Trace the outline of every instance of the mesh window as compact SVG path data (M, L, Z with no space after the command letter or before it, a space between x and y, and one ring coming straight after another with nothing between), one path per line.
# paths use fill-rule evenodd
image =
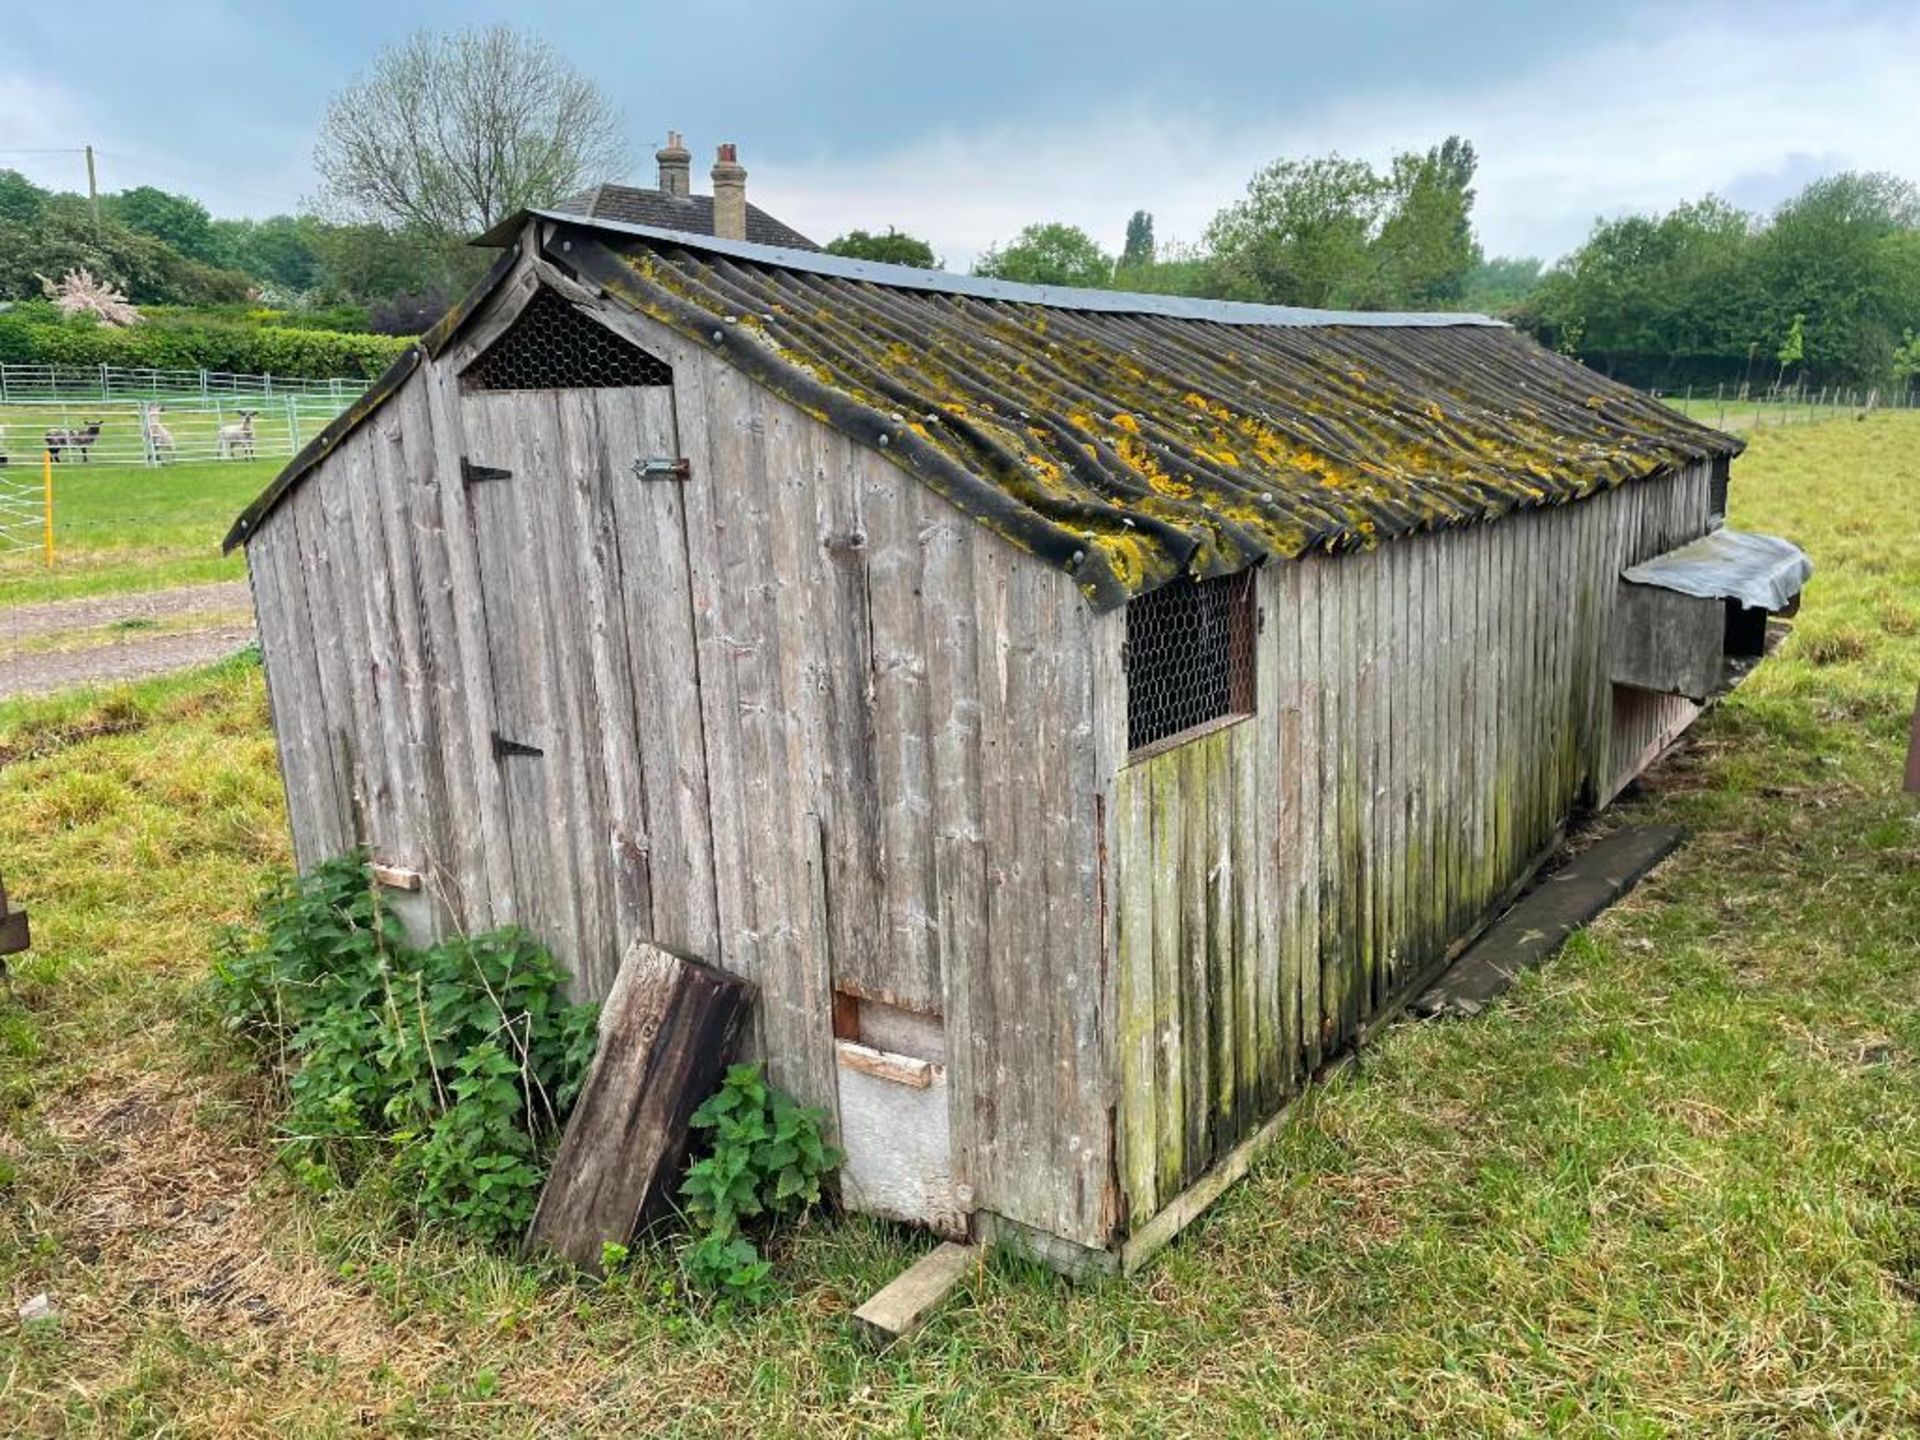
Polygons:
M671 385L671 367L586 316L553 290L539 290L498 340L464 374L470 387L482 390L503 390Z
M1128 602L1126 652L1129 750L1135 753L1164 744L1219 719L1252 713L1255 704L1254 573L1251 569L1233 575L1202 580L1183 578Z

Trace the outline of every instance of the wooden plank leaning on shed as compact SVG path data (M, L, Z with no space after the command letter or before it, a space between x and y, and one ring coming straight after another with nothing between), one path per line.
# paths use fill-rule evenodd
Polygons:
M679 1175L693 1110L715 1089L747 1009L752 990L740 979L640 940L630 945L601 1011L597 1050L529 1229L528 1248L557 1254L597 1273L605 1243L623 1243L661 1208Z

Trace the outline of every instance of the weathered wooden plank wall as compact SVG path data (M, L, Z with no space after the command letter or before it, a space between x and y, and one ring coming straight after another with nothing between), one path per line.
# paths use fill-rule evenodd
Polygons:
M700 955L758 986L753 1046L779 1084L832 1112L837 1094L830 997L835 989L945 1017L956 1183L976 1206L1067 1239L1102 1244L1112 1231L1111 1147L1092 683L1094 621L1070 580L1034 564L887 463L638 316L605 318L675 366L673 390L464 393L455 372L529 292L517 281L475 323L477 335L422 372L282 505L248 545L299 863L307 866L360 840L385 861L427 873L444 927L528 923L595 995L636 935ZM680 454L692 463L691 483L635 480L633 458ZM514 470L512 479L461 484L461 458ZM493 733L544 754L495 757Z
M1265 567L1260 576L1259 707L1248 719L1112 773L1115 1033L1120 1096L1118 1169L1129 1229L1134 1232L1268 1117L1321 1064L1341 1051L1521 874L1584 795L1612 796L1656 734L1669 737L1697 711L1659 696L1617 698L1608 682L1611 610L1619 570L1705 530L1709 476L1705 466L1489 526L1440 533L1353 555ZM1102 666L1101 712L1124 711L1124 674ZM1096 643L1118 646L1111 626Z

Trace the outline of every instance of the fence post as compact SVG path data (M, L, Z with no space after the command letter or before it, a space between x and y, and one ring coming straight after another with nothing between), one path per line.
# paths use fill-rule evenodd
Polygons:
M208 373L203 366L199 371L200 392L203 402L207 400L209 395Z
M149 405L144 403L139 406L139 414L143 448L143 463L150 467L158 466L158 458L152 428L152 413Z
M294 394L288 393L284 398L290 442L290 454L298 452L301 446L298 422L298 411Z
M44 536L45 561L49 569L53 568L55 558L54 537L54 495L51 451L43 450Z
M101 391L102 400L111 398L111 384L108 363L103 361L99 366Z

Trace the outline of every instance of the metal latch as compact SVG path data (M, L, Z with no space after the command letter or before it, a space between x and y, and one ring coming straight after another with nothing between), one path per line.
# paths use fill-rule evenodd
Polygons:
M504 480L512 477L512 471L505 468L476 464L463 455L460 462L461 477L464 484L468 486L482 482Z
M690 479L690 462L687 458L645 457L633 461L632 471L636 478L643 480L667 480L686 481Z

